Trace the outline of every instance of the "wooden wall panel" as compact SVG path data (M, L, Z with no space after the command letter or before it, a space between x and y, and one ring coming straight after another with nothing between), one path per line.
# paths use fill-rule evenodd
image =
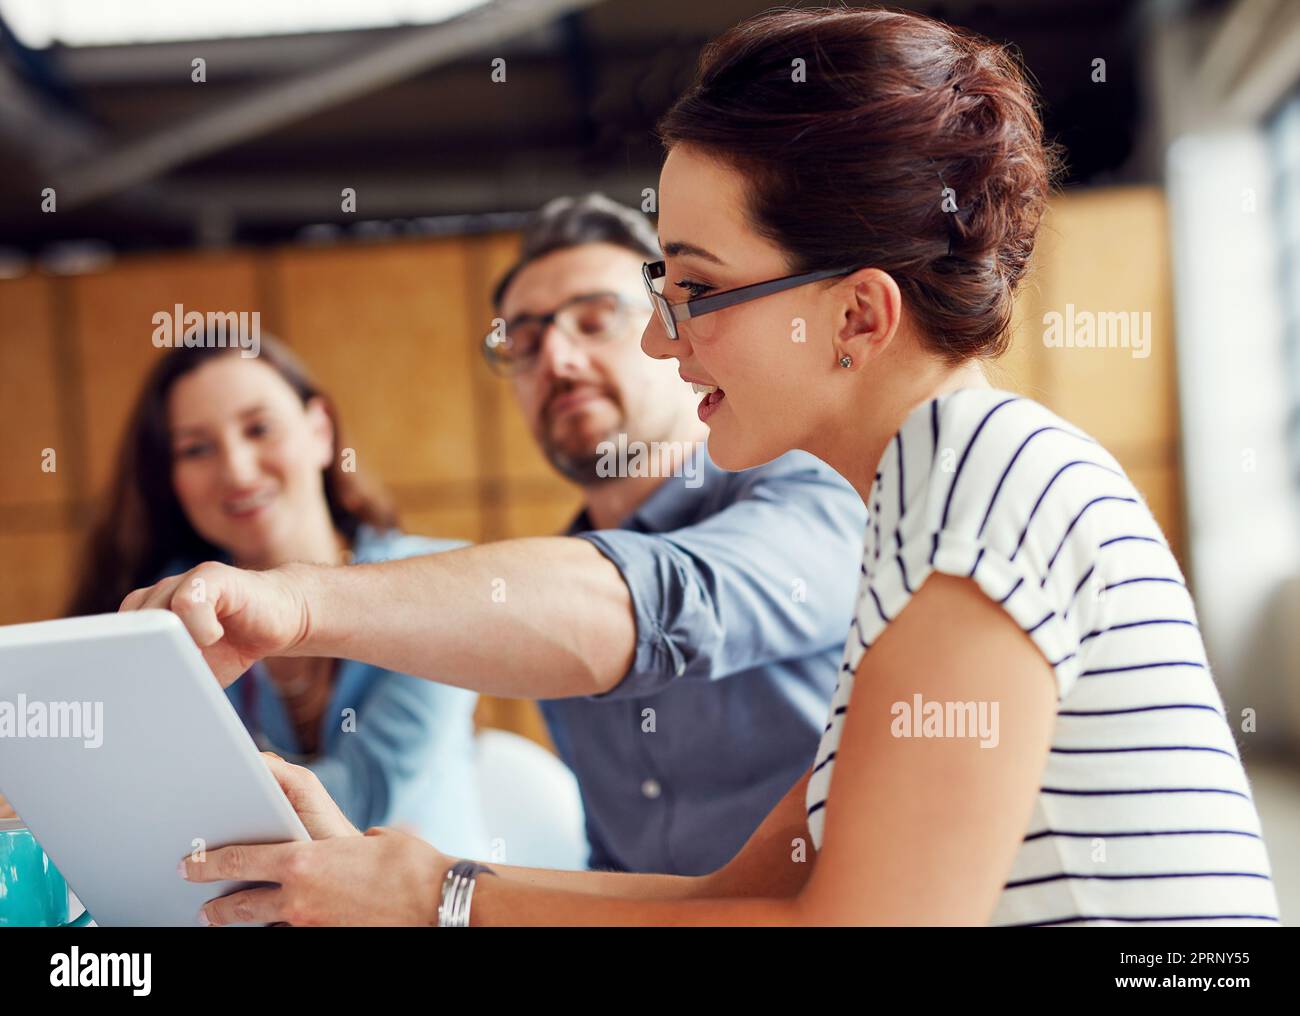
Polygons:
M1023 282L1014 306L1010 339L1007 350L1002 357L984 364L985 373L992 385L1005 390L1017 392L1043 402L1046 394L1043 384L1043 369L1041 347L1034 321L1039 313L1036 275L1032 274Z
M1156 188L1124 188L1069 196L1055 203L1046 219L1039 251L1041 269L1037 274L1036 314L1028 323L1032 339L1036 330L1043 382L1051 393L1052 409L1083 427L1116 454L1166 441L1178 433L1171 288L1164 195ZM1043 315L1053 311L1065 317L1072 306L1076 321L1081 313L1137 313L1139 326L1149 312L1149 355L1142 357L1125 348L1047 348L1043 343Z
M1006 356L988 370L993 383L1036 399L1098 439L1116 456L1144 497L1181 561L1183 553L1184 525L1178 466L1179 451L1171 276L1164 195L1157 187L1133 187L1065 194L1055 199L1044 221L1032 269L1019 294L1014 321L1014 339ZM1056 348L1045 345L1045 315L1054 311L1068 321L1068 305L1073 305L1077 325L1079 312L1098 313L1137 312L1150 314L1149 355L1138 358L1131 348Z
M153 315L160 311L172 312L177 303L187 311L259 311L253 257L247 254L144 257L125 259L107 271L66 280L72 298L72 319L78 363L69 366L79 372L85 430L83 436L90 490L102 491L113 466L127 414L151 365L168 351L153 346Z
M581 507L581 495L576 487L569 486L567 491L553 498L528 498L518 497L510 499L506 510L508 538L555 535L564 532Z
M482 540L482 513L476 504L460 507L452 507L427 510L401 510L401 520L403 529L408 532L444 539L463 540L476 543Z
M73 564L80 550L80 535L72 531L55 531L14 534L6 531L0 535L0 613L0 625L50 619L60 616L71 590Z
M319 250L285 249L273 258L274 285L285 338L301 353L327 390L334 393L361 469L367 469L388 485L422 485L441 480L476 481L480 472L473 395L469 382L472 348L466 298L466 266L462 243L451 239L376 246L352 246Z
M68 478L71 463L63 453L68 432L61 422L54 300L56 283L48 277L32 274L16 280L0 281L0 378L5 394L0 403L0 505L10 509L23 508L28 519L49 522L49 511L57 513L74 494ZM43 450L54 449L53 472L43 471Z
M1124 469L1147 503L1185 571L1187 565L1182 553L1185 547L1186 528L1180 474L1174 464L1128 463L1120 459Z

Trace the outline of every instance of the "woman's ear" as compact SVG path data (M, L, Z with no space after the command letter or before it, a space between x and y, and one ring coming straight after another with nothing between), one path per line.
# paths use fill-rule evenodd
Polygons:
M325 399L320 396L314 396L308 400L305 406L308 427L317 463L321 469L326 469L332 464L335 453L335 433L333 421L327 407Z
M836 306L834 349L836 362L841 363L846 356L854 367L869 362L889 346L898 331L902 310L902 297L896 281L888 273L876 268L865 268L848 276L832 291L840 295Z

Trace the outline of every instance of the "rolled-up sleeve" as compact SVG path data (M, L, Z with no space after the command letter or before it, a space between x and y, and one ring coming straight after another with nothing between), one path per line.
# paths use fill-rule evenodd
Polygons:
M596 698L651 696L675 681L711 681L787 658L803 657L843 642L849 622L858 572L844 563L860 559L866 512L856 492L832 470L804 453L793 453L767 468L741 475L730 504L697 524L663 533L605 530L574 534L593 543L622 573L632 596L638 637L633 663L619 685Z

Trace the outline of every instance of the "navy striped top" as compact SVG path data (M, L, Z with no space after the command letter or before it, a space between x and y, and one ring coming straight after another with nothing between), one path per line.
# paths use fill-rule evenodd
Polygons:
M909 415L882 457L873 488L857 604L845 647L838 684L807 792L809 831L819 849L841 731L861 658L932 571L972 578L1029 636L1055 670L1059 705L1049 756L1028 828L990 922L999 925L1162 924L1277 924L1278 910L1258 817L1220 695L1211 677L1188 588L1156 521L1114 458L1096 441L1031 400L993 389L964 389L923 404Z

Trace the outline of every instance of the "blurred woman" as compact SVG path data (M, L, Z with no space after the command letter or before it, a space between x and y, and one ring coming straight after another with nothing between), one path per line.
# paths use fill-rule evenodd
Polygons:
M289 349L264 337L259 357L247 358L237 349L215 347L177 348L164 355L147 379L130 419L104 515L92 533L88 562L68 611L73 615L114 612L129 590L211 558L262 571L293 560L338 565L414 556L452 548L456 543L402 534L391 505L363 482L342 442L337 411ZM452 838L478 857L486 850L473 774L473 693L352 661L315 658L278 658L259 663L226 693L259 746L307 762L356 825L399 824L439 842Z

